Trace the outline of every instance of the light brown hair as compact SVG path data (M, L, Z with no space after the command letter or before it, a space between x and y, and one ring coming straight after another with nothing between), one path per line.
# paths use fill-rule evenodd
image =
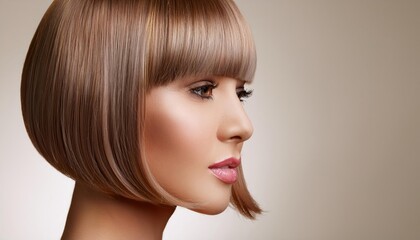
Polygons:
M179 200L167 193L154 179L143 156L143 128L145 97L146 92L155 86L162 85L186 76L226 76L247 81L253 80L256 63L255 46L249 29L233 1L226 0L55 0L44 15L32 41L25 62L22 76L21 93L22 112L27 131L35 147L50 164L66 175L91 187L106 193L159 204L180 204ZM233 186L231 204L244 216L253 219L261 210L248 192L241 167L238 180Z

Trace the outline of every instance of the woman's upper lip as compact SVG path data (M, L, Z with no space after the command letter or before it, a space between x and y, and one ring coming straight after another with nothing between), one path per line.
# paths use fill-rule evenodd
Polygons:
M226 167L231 168L235 168L239 166L241 162L241 160L237 158L232 157L216 163L209 166L210 169L215 168L221 168Z

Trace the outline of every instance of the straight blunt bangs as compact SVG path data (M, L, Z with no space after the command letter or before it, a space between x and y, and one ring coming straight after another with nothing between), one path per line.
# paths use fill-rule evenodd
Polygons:
M167 1L154 1L155 13L150 16L148 27L149 40L146 47L147 51L146 57L149 61L146 67L149 82L151 86L164 84L175 79L187 76L207 77L212 76L224 76L239 79L250 83L254 76L256 65L256 53L253 38L249 28L233 1L205 0L191 0L183 1L169 0Z

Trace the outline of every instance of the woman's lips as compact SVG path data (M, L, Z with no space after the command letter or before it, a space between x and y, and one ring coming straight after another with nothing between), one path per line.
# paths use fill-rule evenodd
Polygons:
M241 160L239 159L233 158L229 158L227 159L209 166L209 168L214 175L220 180L225 183L229 184L233 184L237 179L237 169L236 169L240 164Z

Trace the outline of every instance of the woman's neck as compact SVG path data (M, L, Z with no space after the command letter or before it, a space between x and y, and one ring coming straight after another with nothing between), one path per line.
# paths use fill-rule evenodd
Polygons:
M102 239L106 240L119 239L128 239L126 240L136 239L157 240L162 238L163 231L169 219L175 210L175 206L170 206L154 205L149 203L136 201L123 198L114 198L100 192L95 191L80 184L76 183L71 204L62 238L62 240L69 240L76 239L80 240L89 239Z

